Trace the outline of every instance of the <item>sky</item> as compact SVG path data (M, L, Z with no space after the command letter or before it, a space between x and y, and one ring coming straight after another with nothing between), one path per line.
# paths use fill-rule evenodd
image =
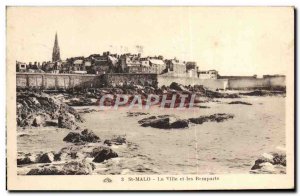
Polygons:
M196 61L200 70L216 69L222 75L241 75L286 74L289 68L294 62L294 15L292 7L246 7L242 8L236 7L7 7L7 57L10 62L20 61L24 62L45 61L50 61L54 42L55 33L57 32L62 60L74 56L89 56L90 54L101 53L109 50L113 52L124 52L127 46L129 52L137 53L135 46L141 44L144 48L143 56L154 55L162 55L166 58L176 58L187 61Z

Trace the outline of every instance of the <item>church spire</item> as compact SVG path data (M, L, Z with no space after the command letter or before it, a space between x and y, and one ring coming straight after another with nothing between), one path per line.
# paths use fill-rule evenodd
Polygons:
M57 32L55 35L55 40L53 50L52 57L52 61L54 62L62 60L60 58L60 51L58 43Z

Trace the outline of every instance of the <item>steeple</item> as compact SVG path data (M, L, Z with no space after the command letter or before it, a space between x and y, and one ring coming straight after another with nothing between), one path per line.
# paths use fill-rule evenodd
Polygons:
M55 35L55 40L53 50L52 57L52 61L54 62L59 61L61 60L60 55L60 51L58 43L57 32Z

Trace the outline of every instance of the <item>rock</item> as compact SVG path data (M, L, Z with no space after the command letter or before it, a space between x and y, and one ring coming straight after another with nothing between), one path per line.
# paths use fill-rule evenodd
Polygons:
M273 156L273 162L275 165L279 165L286 166L286 154L282 153L278 153L276 152L272 154Z
M240 101L234 101L227 103L230 104L238 104L249 105L253 105L251 103Z
M265 163L262 163L260 168L259 169L251 170L250 173L257 174L285 174L286 172L286 168L284 166L280 165L272 165L272 164L268 162L263 162Z
M47 166L42 168L32 169L26 174L29 175L86 175L91 174L94 169L95 169L95 165L92 163L88 163L84 161L80 162L76 161L70 161L72 162L68 162L62 165L51 166Z
M143 127L149 127L164 129L175 129L184 128L188 127L189 121L187 120L183 120L179 119L176 117L168 115L161 115L159 116L152 116L147 118L141 119L143 120L138 121L141 125Z
M32 169L26 174L29 175L64 175L64 173L56 168L57 167L46 167L44 168Z
M252 170L251 173L277 173L285 173L286 161L286 157L285 153L274 152L272 153L263 153L255 162L251 169Z
M50 163L54 161L54 154L52 153L45 153L41 155L37 157L37 158L36 162L39 163Z
M189 118L189 121L192 123L197 124L201 124L205 122L208 122L210 120L206 117L208 116L202 116L204 117L193 118Z
M141 124L142 127L150 127L148 126L155 128L165 129L169 129L170 128L170 124L169 122L170 120L167 116L166 118L152 119L149 120Z
M209 116L202 116L195 118L189 118L188 120L192 123L197 124L201 124L205 122L215 122L213 121L219 122L223 122L225 120L231 119L235 116L231 114L220 113L216 113L218 114L214 114Z
M70 106L89 106L96 105L96 101L93 101L95 100L90 98L84 97L84 95L82 95L82 96L68 100L70 101L66 103ZM87 94L86 94L86 96L92 96Z
M149 122L150 120L157 119L156 116L149 116L151 117L144 118L138 121L139 124L142 124L146 122Z
M82 141L85 142L89 142L93 143L98 142L100 138L96 135L93 133L93 131L86 129L85 129L81 132L82 136Z
M80 133L74 132L70 132L63 140L63 141L73 143L78 143L83 142L83 143L87 142L91 143L95 143L100 141L100 138L91 131L87 129L85 129Z
M118 145L126 144L126 140L125 136L115 136L110 140L105 140L104 143L105 144L109 146L113 145L111 144Z
M63 141L73 143L81 142L82 141L81 139L81 135L80 133L70 132L63 140Z
M55 153L53 158L54 160L52 161L61 161L62 159L62 154L60 151L59 153Z
M91 174L95 167L93 164L84 162L83 162L72 161L67 163L63 166L62 170L65 176L66 175L86 175Z
M57 120L47 120L49 121L45 121L45 126L58 126L58 124Z
M34 163L29 157L25 157L23 158L18 158L17 161L17 165L31 164Z
M178 83L174 82L173 81L170 85L170 88L174 90L181 91L188 91L188 89L182 85Z
M74 115L67 113L63 113L65 114L60 114L58 118L58 127L63 128L73 129L73 130L77 128L77 127Z
M112 141L110 140L105 140L104 143L105 144L109 146L113 145L112 144Z
M26 91L24 92L17 92L17 125L21 127L32 126L45 126L48 124L44 122L47 121L58 120L59 115L72 115L75 117L74 122L83 122L83 120L76 110L70 107L57 99L52 95L51 96L45 93L35 93ZM69 126L64 126L67 127Z
M101 163L102 162L109 159L113 158L118 157L118 154L111 149L106 147L98 147L93 150L93 154L95 157L93 160L93 162Z
M33 120L32 126L39 127L40 126L44 126L46 123L46 119L45 115L37 115Z
M136 112L127 112L127 116L130 117L132 117L144 115L148 115L150 113Z
M210 115L209 117L210 121L223 122L225 120L231 119L234 118L234 115L230 114L220 113L216 113L218 114Z
M185 128L189 126L189 124L188 120L176 120L176 121L170 124L170 128L177 129L181 128Z
M201 97L216 98L240 98L238 94L234 94L222 93L215 91L209 90L205 88L201 85L194 85L194 88L193 86L192 91L197 92L197 95L198 93Z

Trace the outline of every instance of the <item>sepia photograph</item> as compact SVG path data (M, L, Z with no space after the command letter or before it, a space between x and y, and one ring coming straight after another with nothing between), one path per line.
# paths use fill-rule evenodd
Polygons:
M295 7L56 7L7 6L6 10L7 130L7 177L9 190L211 190L294 189L294 60L295 41L294 34Z

